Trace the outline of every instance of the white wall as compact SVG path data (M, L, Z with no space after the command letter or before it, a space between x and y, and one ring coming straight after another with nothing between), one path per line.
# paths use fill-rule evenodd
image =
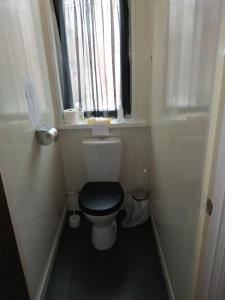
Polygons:
M170 110L166 108L166 100L167 80L166 76L167 64L168 20L168 7L169 1L159 0L153 0L152 12L153 18L153 49L151 102L150 111L153 124L150 130L150 149L151 165L150 170L154 173L150 176L152 195L152 212L158 237L174 296L178 300L187 300L191 299L192 280L194 265L196 240L198 229L200 211L201 207L203 180L209 128L210 115L210 111L212 103L212 97L209 98L208 109L204 112L198 112L198 109L188 112L180 114L177 103ZM202 40L207 43L208 37L206 28L209 25L205 16L210 9L207 6L211 4L208 1L205 8L199 7L204 17L204 26L201 32L203 36ZM201 63L207 69L209 64L213 63L213 56L209 61L204 51L201 56ZM201 95L205 94L205 88L203 84L199 90L199 98L197 101L205 100L206 95L201 99Z
M195 252L195 239L197 231L201 199L201 189L204 167L205 150L207 135L208 123L207 119L200 119L196 118L188 121L165 121L151 127L150 137L151 143L150 149L151 165L150 169L152 174L150 178L152 198L152 210L168 273L175 296L177 300L182 299L189 300L191 289L193 265Z
M34 128L32 128L29 117L27 104L24 91L23 80L31 78L37 91L38 103L40 107L42 120L54 124L55 120L47 70L41 30L38 2L37 0L6 0L0 2L0 93L1 97L0 106L0 168L19 251L31 299L35 297L52 245L64 204L64 182L62 164L60 154L59 144L53 144L49 147L41 147L36 140Z

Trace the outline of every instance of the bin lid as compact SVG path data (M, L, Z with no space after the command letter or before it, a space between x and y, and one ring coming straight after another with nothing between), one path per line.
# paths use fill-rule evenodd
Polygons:
M131 195L132 195L132 198L138 201L140 201L147 200L149 195L149 191L144 189L136 189L138 190L134 190Z

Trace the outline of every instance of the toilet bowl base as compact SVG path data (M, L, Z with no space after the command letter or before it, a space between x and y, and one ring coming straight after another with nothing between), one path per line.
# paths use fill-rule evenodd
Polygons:
M117 235L117 231L116 220L112 220L109 224L107 224L99 226L99 224L93 224L92 227L92 234L91 238L93 246L97 249L100 250L106 250L111 248L114 244L116 240Z

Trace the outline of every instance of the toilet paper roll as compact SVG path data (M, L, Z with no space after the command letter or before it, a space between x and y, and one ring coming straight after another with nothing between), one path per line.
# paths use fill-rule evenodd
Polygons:
M68 109L64 111L64 122L67 124L75 124L79 122L79 111L78 111L74 109Z

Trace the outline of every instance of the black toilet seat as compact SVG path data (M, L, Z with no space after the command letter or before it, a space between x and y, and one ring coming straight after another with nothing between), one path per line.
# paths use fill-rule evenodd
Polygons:
M116 211L121 207L123 202L124 196L123 190L119 182L89 182L84 185L81 191L79 197L79 204L82 211L87 214L95 216L105 216L111 214Z

